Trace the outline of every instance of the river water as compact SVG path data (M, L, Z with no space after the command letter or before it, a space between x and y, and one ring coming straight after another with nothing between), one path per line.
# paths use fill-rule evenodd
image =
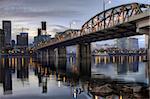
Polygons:
M146 56L94 56L90 58L78 59L73 56L68 56L65 58L53 58L49 59L41 58L37 59L30 57L25 57L18 56L14 57L4 57L0 58L0 99L149 99L150 97L149 93L150 87L149 88L150 80L150 66L145 62L143 62Z

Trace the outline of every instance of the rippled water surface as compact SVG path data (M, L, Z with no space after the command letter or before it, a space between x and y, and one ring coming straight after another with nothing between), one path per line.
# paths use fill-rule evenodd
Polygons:
M150 89L149 85L150 81L150 67L147 62L142 62L143 59L145 59L145 56L110 56L112 57L104 56L95 56L91 58L77 59L72 56L68 56L65 58L46 59L44 58L36 59L29 57L23 57L20 56L16 57L6 57L0 58L0 99L149 99L150 95L149 96Z

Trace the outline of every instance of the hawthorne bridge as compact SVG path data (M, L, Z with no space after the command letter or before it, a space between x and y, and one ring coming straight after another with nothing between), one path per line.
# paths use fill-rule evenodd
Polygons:
M150 35L150 5L146 4L134 3L129 3L131 4L126 4L117 6L106 10L96 15L90 19L78 30L69 29L49 40L39 44L33 48L34 51L38 57L44 56L49 58L52 56L61 57L65 57L66 55L66 47L69 46L73 45L77 45L77 50L76 55L78 58L87 57L91 56L91 44L89 43L99 41L112 39L126 37L138 35L144 35L142 34ZM148 53L150 52L150 36L149 38L149 42ZM150 56L149 53L148 56Z

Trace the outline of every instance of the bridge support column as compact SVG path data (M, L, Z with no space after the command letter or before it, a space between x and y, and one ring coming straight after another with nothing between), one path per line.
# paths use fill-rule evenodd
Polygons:
M81 78L82 77L90 77L91 75L91 58L89 57L85 58L77 58L76 61L77 62L77 66L79 66L79 70Z
M89 43L85 43L83 44L78 44L77 47L76 57L79 58L84 58L91 57L91 44Z
M149 31L148 40L147 53L147 60L148 60L147 65L148 69L147 67L148 72L149 82L150 85L150 33Z
M64 47L61 47L55 48L55 57L63 58L66 57L66 47L62 46Z
M76 53L77 63L80 68L80 75L83 77L87 77L91 76L91 44L89 43L85 43L83 44L79 44L77 45L77 49Z
M49 59L49 49L46 49L45 55L45 59L48 63Z
M34 53L35 56L35 59L38 60L40 56L40 54L38 50L36 53L35 51L35 55Z
M40 63L43 55L43 53L40 49L40 51L38 51L38 55L36 56L39 58L37 58Z
M47 50L45 49L43 50L42 51L42 62L48 61L47 60L47 56L46 58L47 54Z
M52 58L53 58L54 54L54 50L52 49L47 48L47 49L44 50L43 53L44 51L43 58L48 61Z
M149 31L148 40L148 44L147 53L148 63L150 67L150 33Z
M53 48L51 48L47 49L48 53L47 52L48 56L48 59L50 66L54 66L54 60L55 52Z
M55 54L54 49L47 49L47 52L48 56L46 56L50 59L54 58Z

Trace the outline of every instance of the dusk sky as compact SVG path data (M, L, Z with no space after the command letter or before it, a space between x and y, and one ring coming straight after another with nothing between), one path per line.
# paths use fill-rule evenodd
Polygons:
M56 31L57 32L62 31L69 28L69 24L71 24L73 25L72 26L72 28L80 28L85 22L98 13L100 13L102 10L102 0L0 0L0 22L2 21L3 20L10 20L12 21L12 25L13 31L12 38L15 39L16 34L17 34L22 31L18 29L22 27L26 28L30 28L29 29L27 32L29 33L29 38L30 42L32 42L35 35L37 35L37 28L40 27L41 23L39 22L43 21L47 21L47 25L48 31L49 34L54 35ZM111 0L111 4L107 4L106 7L107 8L108 8L122 4L129 3L133 2L144 3L150 4L150 1L148 0ZM143 43L143 37L139 37L141 42L141 46ZM77 24L73 24L74 21ZM2 24L0 23L0 28Z

